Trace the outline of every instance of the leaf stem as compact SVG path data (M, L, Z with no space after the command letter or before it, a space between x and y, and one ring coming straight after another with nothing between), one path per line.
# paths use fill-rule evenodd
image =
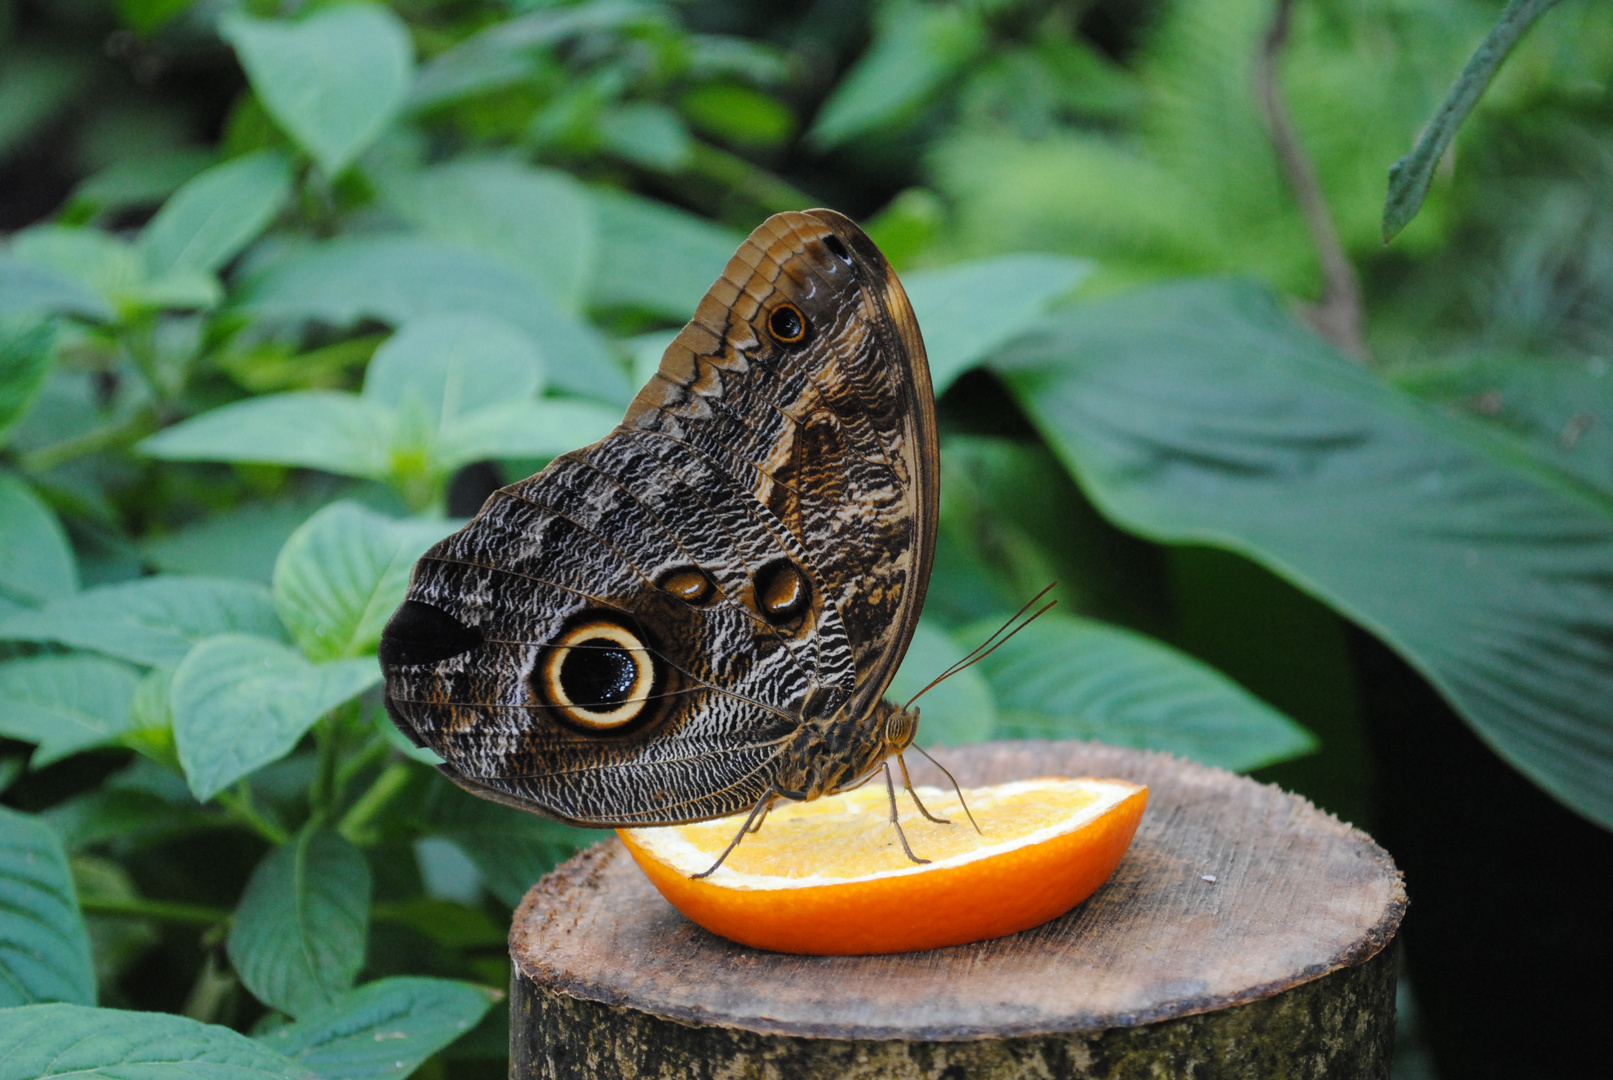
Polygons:
M371 826L382 810L407 788L413 772L406 761L396 761L387 767L349 809L338 825L338 832L351 843L360 846L373 842L378 837Z
M1324 285L1321 303L1309 313L1314 328L1341 350L1362 364L1370 361L1363 335L1363 307L1359 279L1345 252L1312 163L1305 152L1279 86L1278 60L1289 35L1293 0L1276 0L1274 16L1254 60L1257 95L1280 166L1306 221L1321 265Z
M1464 66L1444 101L1409 153L1391 165L1382 224L1383 241L1388 244L1419 212L1436 168L1464 122L1517 42L1557 0L1512 0Z
M220 792L215 798L230 814L233 819L253 830L275 845L282 845L290 839L290 832L260 812L253 803L249 789L243 779L233 792Z
M159 426L156 416L152 411L144 409L120 421L95 428L85 433L49 444L21 455L20 464L26 473L39 474L82 457L109 449L122 448L157 430Z
M222 909L178 902L135 898L100 897L96 898L81 898L80 907L86 915L153 920L185 924L210 926L227 922L231 917L231 913Z

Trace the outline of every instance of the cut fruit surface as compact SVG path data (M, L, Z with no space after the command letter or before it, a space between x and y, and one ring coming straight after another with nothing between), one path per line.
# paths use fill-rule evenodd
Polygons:
M900 791L901 823L914 853L932 861L918 865L907 859L889 819L889 798L882 783L805 803L776 805L758 833L747 836L710 878L693 878L711 865L740 828L743 816L679 826L617 830L635 860L659 891L688 918L714 932L744 944L782 952L843 955L910 951L981 940L1027 929L1066 912L1093 893L1111 875L1132 840L1146 804L1147 788L1121 780L1043 778L964 790L980 833L971 828L955 793L921 786L919 796L935 816L952 819L948 826L927 821Z

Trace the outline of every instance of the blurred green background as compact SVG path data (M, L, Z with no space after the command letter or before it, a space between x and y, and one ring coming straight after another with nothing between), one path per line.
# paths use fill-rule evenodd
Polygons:
M1436 169L1421 213L1388 245L1381 224L1389 166L1410 150L1503 6L1477 0L593 2L238 3L231 0L0 0L0 782L13 848L0 848L0 885L27 880L19 850L60 866L46 929L0 925L0 940L51 958L49 971L0 982L0 1007L42 1000L170 1012L239 1030L328 1077L503 1074L503 1011L480 989L505 985L504 925L527 884L593 836L462 796L392 730L379 706L375 644L416 556L501 485L606 432L747 230L776 211L830 205L862 221L908 285L929 349L943 429L942 531L926 617L894 689L911 694L1053 579L1060 608L925 699L921 743L1074 736L1160 749L1279 782L1378 837L1406 870L1411 898L1398 1077L1591 1075L1613 954L1605 903L1613 849L1613 10L1598 0L1511 6L1550 9L1518 45ZM421 1049L330 1072L315 1026L372 1009L406 1025ZM299 947L324 958L290 970L275 958Z

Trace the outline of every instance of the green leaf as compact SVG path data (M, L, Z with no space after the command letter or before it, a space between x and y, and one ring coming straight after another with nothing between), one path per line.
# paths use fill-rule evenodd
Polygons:
M819 111L807 140L820 149L829 149L859 136L905 125L987 44L987 28L970 4L922 4L912 0L899 0L882 6L872 47L837 85Z
M990 688L976 667L969 667L955 674L926 692L916 705L921 713L918 741L924 745L954 746L990 740L997 724L996 707ZM884 696L892 702L904 704L949 667L964 657L968 650L936 623L920 620L901 666Z
M306 657L318 661L374 655L383 626L404 598L413 564L426 549L456 527L455 523L438 520L395 521L351 502L338 502L320 511L295 532L281 552L274 574L273 594L276 608Z
M488 990L468 983L438 978L396 977L374 981L344 996L328 1007L259 1038L261 1043L327 1080L367 1080L408 1076L421 1062L475 1026L494 1000Z
M168 150L159 150L116 161L103 170L88 177L74 189L69 205L92 215L109 211L159 205L187 182L216 162L216 156L212 151L195 148L179 148Z
M138 679L133 671L123 663L91 656L36 656L0 664L0 735L38 744L29 764L35 770L85 749L112 744L131 726L131 705Z
M388 9L379 5L352 3L323 8L296 22L262 20L231 12L219 20L219 32L236 50L254 90L267 112L334 178L380 135L406 98L413 72L413 48L406 25Z
M0 157L9 156L23 140L39 131L91 83L96 71L92 58L47 48L17 47L15 33L7 34L5 60L0 65Z
M433 314L407 322L376 351L365 374L363 399L396 413L412 402L424 408L434 427L440 429L469 414L486 407L531 399L542 389L545 363L529 337L506 322L481 314Z
M0 254L0 317L54 313L72 314L95 320L110 321L116 316L114 310L102 297L77 278L53 267L36 265Z
M228 461L269 463L316 469L336 474L378 479L386 477L391 469L386 446L393 422L389 413L342 391L302 391L260 396L217 408L181 422L138 443L138 451L165 460Z
M961 372L982 362L993 351L1034 324L1045 313L1051 301L1066 295L1093 272L1091 261L1053 255L1020 254L969 262L941 269L913 271L902 280L923 332L934 389L938 398Z
M1370 630L1401 654L1439 689L1490 746L1555 797L1593 820L1613 827L1613 726L1604 703L1613 699L1613 615L1605 599L1606 568L1613 563L1613 507L1609 500L1461 425L1386 387L1293 322L1267 291L1239 283L1192 283L1148 290L1059 315L994 361L1032 418L1107 516L1158 541L1207 543L1248 555Z
M603 831L578 828L470 795L438 778L421 812L420 830L427 834L451 840L474 862L490 892L506 905L516 907L532 884L563 860L609 833Z
M191 7L197 0L115 0L115 7L126 24L143 35L150 34Z
M680 321L688 320L701 299L723 271L743 237L694 216L647 199L623 193L599 189L591 192L600 228L600 252L592 296L594 306L638 308Z
M1020 738L1080 738L1168 752L1224 768L1246 771L1314 751L1316 741L1303 729L1208 666L1140 634L1057 613L1047 613L979 663L1001 709L1001 729ZM966 632L980 641L999 628L995 621L981 621Z
M138 243L149 273L156 279L183 272L216 272L262 232L291 193L291 169L289 159L277 151L265 150L214 166L187 182L173 195L140 234Z
M320 507L317 499L298 498L283 502L249 504L206 517L174 532L147 538L142 546L147 558L158 568L166 573L227 577L269 583L280 550L292 533Z
M493 24L425 63L412 91L411 108L423 110L530 79L540 69L540 56L562 41L586 35L613 40L665 40L671 27L669 14L657 6L630 0L597 0L593 2L532 10Z
M377 236L331 240L273 265L244 286L242 303L250 313L270 318L319 320L344 327L368 316L399 326L428 314L480 314L499 319L525 332L546 356L564 360L549 372L555 384L565 390L612 401L625 401L631 394L625 375L596 330L565 312L526 276L502 262L460 246L417 237ZM641 277L656 277L639 266L632 272Z
M305 831L267 855L253 873L235 913L227 943L227 952L244 985L261 1001L296 1018L325 1012L351 987L364 961L372 878L362 852L333 832Z
M691 153L691 140L681 118L671 109L658 103L634 102L604 110L596 120L596 133L607 148L624 159L654 171L675 172L687 166Z
M431 237L461 245L502 261L538 284L568 311L579 312L585 304L599 244L594 209L585 189L564 172L532 168L509 160L465 160L443 165L386 186L383 192L389 203L415 228Z
M194 644L213 635L235 631L275 638L283 635L266 590L252 583L220 579L157 576L94 589L50 602L37 611L18 612L0 622L0 639L52 642L95 651L143 665L172 665L184 658Z
M0 1011L0 1080L47 1080L101 1076L119 1080L309 1080L311 1073L233 1030L170 1014L90 1008L76 1005L33 1005Z
M1533 457L1613 496L1613 364L1606 357L1481 356L1455 356L1437 364L1419 364L1384 373L1394 385L1483 423Z
M1391 166L1382 224L1383 239L1387 244L1414 218L1421 207L1436 168L1464 122L1515 45L1540 16L1556 4L1558 0L1511 0L1483 42L1468 60L1438 111L1424 130L1412 151Z
M127 840L135 847L144 847L205 828L216 827L221 823L220 815L203 811L190 800L187 791L184 804L178 804L148 791L101 786L53 806L40 815L62 839L64 847L72 854L92 846Z
M78 586L76 560L65 533L54 515L23 482L8 474L0 474L0 612L5 611L5 603L37 604L73 594Z
M707 84L686 92L679 101L680 108L695 126L736 146L753 149L770 149L785 143L794 131L795 121L790 109L776 98L752 87L736 84Z
M51 1001L93 1004L96 990L90 946L69 867L59 839L47 825L33 817L0 806L0 1007ZM0 1076L4 1076L8 1057L5 1049L8 1012L0 1012Z
M96 318L113 318L118 304L137 291L145 280L143 261L133 246L96 229L46 225L23 230L12 238L11 256L20 262L48 270L77 284L99 299L98 303L80 309L80 313Z
M577 399L548 399L533 402L515 403L481 410L444 431L439 453L444 464L451 467L486 459L551 458L601 439L622 421L620 408Z
M4 444L11 430L27 413L41 389L50 370L57 337L55 324L48 319L20 325L0 320L0 446ZM4 262L0 260L0 298L5 295L7 284L4 280Z
M204 802L237 780L289 753L307 730L326 712L354 697L380 680L380 670L374 660L352 660L320 665L311 664L298 653L275 642L243 634L225 634L202 641L179 663L171 687L174 732L181 764L194 795Z

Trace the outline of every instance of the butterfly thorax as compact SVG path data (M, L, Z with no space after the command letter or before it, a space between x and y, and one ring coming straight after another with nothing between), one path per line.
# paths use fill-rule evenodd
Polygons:
M861 784L882 761L913 743L920 711L903 709L887 701L877 700L872 707L858 714L842 709L824 716L808 717L791 742L777 773L776 787L790 799L805 800L850 789Z

